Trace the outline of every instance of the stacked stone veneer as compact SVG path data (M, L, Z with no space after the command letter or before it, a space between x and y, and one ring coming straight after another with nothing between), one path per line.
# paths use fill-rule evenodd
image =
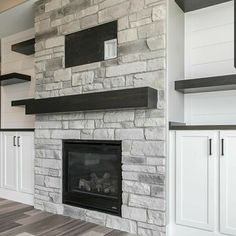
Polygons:
M36 52L35 56L37 85L36 86L36 98L41 98L127 88L148 86L158 89L159 93L158 109L152 110L118 110L39 115L36 116L35 145L35 207L47 211L67 215L137 234L152 236L165 235L166 217L166 198L165 181L166 177L165 156L165 132L166 128L165 119L165 56L166 0L46 0L42 0L36 3L35 27L36 31ZM106 214L69 206L62 205L62 139L115 140L122 140L123 184L123 195L122 218ZM107 61L65 69L64 62L64 35L114 20L118 20L118 58Z

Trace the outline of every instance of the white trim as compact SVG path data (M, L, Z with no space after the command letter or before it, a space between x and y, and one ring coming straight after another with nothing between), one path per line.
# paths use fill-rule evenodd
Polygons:
M6 199L13 201L19 202L25 204L33 206L34 204L34 195L22 193L18 192L5 189L0 188L0 197Z

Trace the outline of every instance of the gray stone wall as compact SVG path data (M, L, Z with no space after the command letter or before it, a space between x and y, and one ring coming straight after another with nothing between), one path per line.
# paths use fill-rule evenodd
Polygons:
M166 223L166 139L165 135L166 129L165 117L166 109L165 95L166 53L165 45L166 39L166 0L41 0L36 3L35 9L36 51L35 55L36 71L36 98L51 97L117 89L148 86L158 89L159 93L158 109L152 110L128 110L92 112L79 112L73 113L36 115L35 146L35 207L47 211L71 216L110 227L145 236L152 236L165 235ZM122 180L123 195L122 218L106 214L69 206L62 204L62 139L75 139L122 140ZM118 20L118 58L111 60L65 69L64 62L64 35L114 20Z

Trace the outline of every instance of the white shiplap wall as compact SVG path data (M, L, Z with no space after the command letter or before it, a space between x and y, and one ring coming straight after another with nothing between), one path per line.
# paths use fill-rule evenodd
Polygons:
M25 107L11 107L11 100L17 100L30 98L34 97L35 85L34 55L28 56L11 51L11 45L34 37L34 29L29 29L29 30L12 35L5 38L2 38L1 43L2 51L1 49L2 65L2 74L7 74L12 72L16 72L26 74L32 76L32 81L28 83L24 83L6 86L1 87L1 108L2 122L1 124L2 128L34 128L34 121L35 117L31 116L25 115Z
M233 1L226 3L191 12L185 14L185 78L190 79L231 74L236 74L236 70L234 67L234 10ZM217 92L197 94L185 95L185 122L192 124L236 124L236 91L225 91L223 92Z

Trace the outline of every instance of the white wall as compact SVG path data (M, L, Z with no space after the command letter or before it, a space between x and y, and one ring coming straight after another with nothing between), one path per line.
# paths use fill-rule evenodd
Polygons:
M27 0L10 0L12 1L6 0L0 0L0 12L4 11L11 8L23 3L24 2Z
M34 3L38 0L28 0L23 3L15 7L0 13L0 38L6 37L13 34L24 31L33 27L34 27ZM7 1L11 2L8 0L4 0L5 2ZM0 0L0 5L2 4Z
M1 49L2 67L2 74L6 74L10 73L15 72L26 74L32 76L32 81L30 82L5 86L1 87L1 108L2 122L1 124L2 128L34 128L34 116L25 116L25 107L11 107L11 101L14 100L25 99L34 97L35 85L34 57L34 55L28 56L11 51L11 45L34 37L34 29L29 29L29 30L9 36L5 38L2 38L1 43L2 51Z
M190 79L231 74L236 74L236 70L234 66L234 7L233 1L222 4L191 12L185 14L185 78ZM192 124L236 124L236 112L235 108L236 102L236 91L225 91L223 92L217 92L197 94L185 95L185 122Z
M168 76L168 113L170 121L183 122L184 120L184 98L183 94L175 91L174 86L174 81L184 79L184 20L184 14L182 10L177 5L174 0L169 0L168 5L169 3L168 10L168 37L167 41L168 45L167 44L168 56L168 72L167 70Z

